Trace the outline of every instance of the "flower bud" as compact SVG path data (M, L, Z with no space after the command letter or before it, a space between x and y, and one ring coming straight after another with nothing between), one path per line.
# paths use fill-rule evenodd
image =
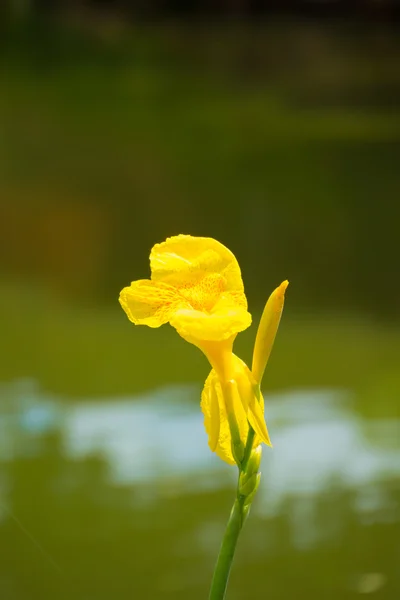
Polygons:
M238 466L242 463L244 455L244 446L240 439L239 440L235 439L232 435L231 446L232 454L235 461Z
M262 449L261 444L255 448L251 452L249 460L246 467L246 475L249 477L254 474L258 472L260 466L262 455Z
M268 300L264 309L259 325L254 348L252 368L252 373L257 383L260 384L270 355L278 328L284 304L284 299L285 291L288 285L288 281L284 281L271 295Z
M259 473L254 477L256 477L255 484L254 482L253 488L249 495L246 497L244 506L246 507L250 506L258 489L261 477L261 473Z
M243 473L240 477L239 482L239 493L241 496L245 496L246 498L252 494L257 484L258 476L258 474L254 474L249 477L242 477Z

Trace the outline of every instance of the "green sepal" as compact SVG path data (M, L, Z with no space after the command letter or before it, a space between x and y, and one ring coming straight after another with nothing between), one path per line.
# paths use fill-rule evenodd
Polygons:
M258 474L254 474L249 477L246 477L245 474L241 474L239 481L239 494L243 496L247 499L253 492L257 484L258 478Z
M258 473L255 477L257 478L256 479L252 492L246 497L245 502L245 507L250 505L251 504L258 489L261 477L261 473Z

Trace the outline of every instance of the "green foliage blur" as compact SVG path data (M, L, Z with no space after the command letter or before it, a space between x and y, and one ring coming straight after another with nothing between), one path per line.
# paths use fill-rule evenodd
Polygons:
M237 254L251 301L261 307L269 290L285 276L292 281L292 304L298 308L352 311L382 317L399 313L400 284L395 274L398 269L399 118L400 78L398 71L400 50L397 38L389 29L313 23L266 23L262 25L144 25L132 27L111 19L86 21L82 18L78 23L17 22L3 39L1 110L3 116L1 198L1 268L10 277L41 282L63 298L112 304L120 288L132 279L148 275L147 255L152 244L178 232L217 237Z
M148 253L153 244L179 232L216 237L234 251L241 266L251 311L257 316L272 289L286 277L291 281L285 318L301 331L285 349L305 358L300 370L284 353L271 375L271 387L318 383L335 384L339 360L346 383L361 386L377 359L389 380L398 356L389 341L388 352L379 355L373 332L370 344L355 341L376 323L397 340L399 295L398 259L400 112L399 42L394 30L383 24L361 26L334 22L197 23L133 24L109 14L79 12L59 18L14 19L3 32L0 105L3 121L0 191L0 247L2 326L8 349L0 367L1 377L33 376L52 389L75 393L127 391L160 377L160 382L181 377L197 380L199 359L186 348L180 361L165 361L152 333L132 329L117 305L118 291L132 280L149 276ZM127 362L145 348L160 354L158 374L149 371L144 357L134 383ZM319 330L318 345L325 342L329 359L315 349L312 330ZM168 345L184 348L171 331L162 331Z

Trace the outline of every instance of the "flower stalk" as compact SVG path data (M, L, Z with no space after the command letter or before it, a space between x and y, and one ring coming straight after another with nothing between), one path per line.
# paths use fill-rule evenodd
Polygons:
M246 443L244 457L242 463L238 465L239 471L238 482L235 499L223 538L213 576L209 598L209 600L223 600L225 597L231 569L239 536L249 512L251 504L257 491L261 475L258 471L260 464L262 451L261 446L249 451L252 447L255 434L254 430L250 427Z
M264 416L264 400L260 388L263 375L271 352L283 309L285 291L289 282L284 281L270 296L263 312L256 337L251 371L243 361L233 353L233 345L237 334L249 328L252 318L249 312L239 265L234 255L222 244L211 238L178 235L170 238L152 248L150 255L151 278L134 281L121 291L119 300L131 323L156 328L167 323L174 327L181 337L201 350L208 360L212 368L206 380L201 396L201 406L210 449L228 464L237 465L239 471L236 496L221 547L211 586L210 600L224 599L237 541L260 482L261 443L272 446Z
M237 423L232 424L228 418L232 440L232 453L239 470L238 482L236 496L222 542L214 572L210 591L209 600L224 600L237 544L241 530L248 515L260 482L261 474L259 470L262 453L261 445L254 447L256 433L250 423L243 453L239 457L236 453L236 441ZM288 284L285 280L271 295L266 305L261 318L255 342L251 375L252 391L256 402L261 406L262 399L260 385L272 348L279 325L284 303L284 295Z

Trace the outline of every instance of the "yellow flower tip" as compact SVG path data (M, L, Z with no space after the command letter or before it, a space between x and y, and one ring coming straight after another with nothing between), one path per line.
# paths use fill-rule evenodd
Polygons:
M286 290L289 284L289 282L288 280L284 280L277 289L282 297L284 297Z
M280 311L281 306L281 302L283 305L286 290L289 284L289 280L285 280L275 289L270 298L274 298L275 300L275 308Z
M284 305L285 292L289 284L288 280L284 280L274 291L269 298L263 312L258 329L254 349L253 356L252 373L256 382L260 384L271 352L280 321Z

